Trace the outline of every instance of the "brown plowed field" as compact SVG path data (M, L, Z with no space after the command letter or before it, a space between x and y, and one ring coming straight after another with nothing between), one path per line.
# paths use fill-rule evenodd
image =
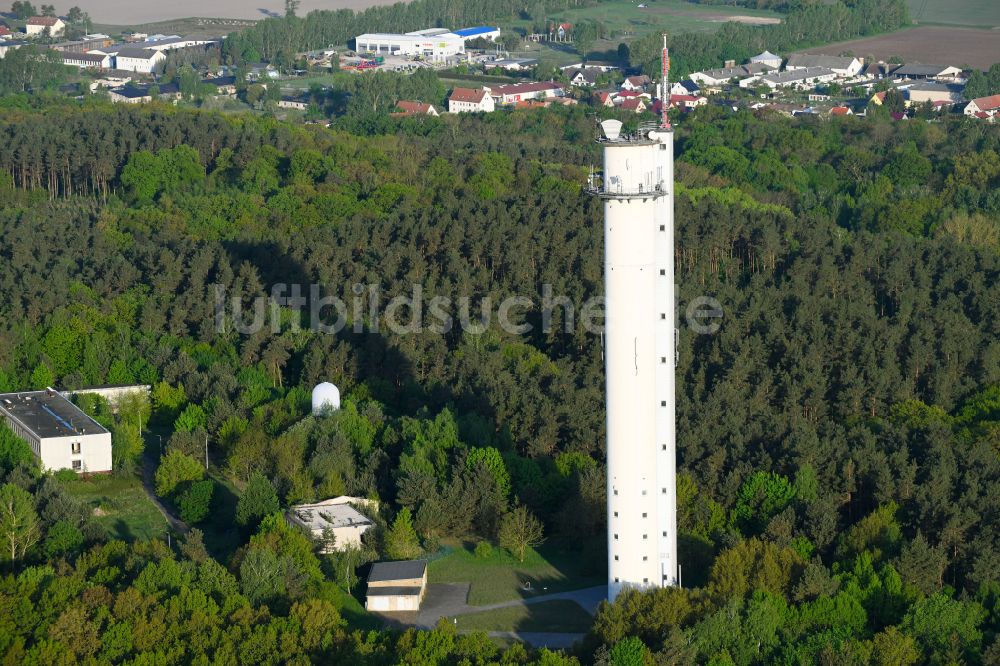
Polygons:
M984 70L996 62L1000 62L1000 29L984 30L931 26L904 30L879 36L832 44L800 51L804 53L834 55L848 51L858 57L873 57L877 60L887 60L895 55L907 62L976 67Z

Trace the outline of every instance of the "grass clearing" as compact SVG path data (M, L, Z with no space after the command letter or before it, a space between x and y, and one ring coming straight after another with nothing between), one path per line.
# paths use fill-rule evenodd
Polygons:
M146 495L140 479L136 477L120 477L99 475L87 479L81 478L63 482L63 486L70 494L87 504L94 512L95 520L107 529L111 537L130 541L145 540L165 537L168 526L164 517Z
M1000 26L1000 3L995 0L907 0L911 19L920 24L934 23L938 24L977 27L982 28L992 28Z
M586 7L576 7L550 13L547 18L553 21L574 23L588 20L603 24L614 40L629 40L654 32L668 31L672 33L687 32L713 32L728 20L754 24L778 23L783 15L772 11L714 5L701 5L682 0L657 0L640 9L640 1L620 0ZM517 19L499 23L502 28L517 28L531 32L533 20Z
M476 557L471 551L472 545L448 543L453 549L445 555L431 561L428 567L429 583L470 582L468 604L482 605L601 585L605 580L603 573L587 572L586 565L578 551L568 549L556 544L547 544L536 550L529 550L523 563L502 549L496 547L488 558Z
M459 616L457 626L463 630L500 631L555 632L564 633L586 633L593 623L593 618L575 602L564 600L556 600L523 606L517 606L486 611Z

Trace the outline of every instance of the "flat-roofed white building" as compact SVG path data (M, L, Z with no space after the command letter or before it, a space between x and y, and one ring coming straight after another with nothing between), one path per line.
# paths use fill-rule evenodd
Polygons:
M68 51L63 53L63 64L80 68L81 69L108 69L111 65L111 56L99 53L86 53L70 52Z
M442 60L465 52L465 39L451 33L434 35L377 33L367 33L355 37L355 50L360 53L371 53L383 55L421 56L437 60Z
M38 458L43 471L69 469L79 473L99 473L112 471L112 455L111 434L103 427L57 391L49 390L0 394L0 412L10 429L20 438L28 443L34 455Z
M361 547L361 535L373 526L373 521L351 505L369 505L369 500L347 496L342 496L311 504L304 504L291 507L285 515L290 523L308 530L313 538L323 543L322 552L329 553L343 550L347 546ZM332 544L326 543L328 535L332 535L334 539Z

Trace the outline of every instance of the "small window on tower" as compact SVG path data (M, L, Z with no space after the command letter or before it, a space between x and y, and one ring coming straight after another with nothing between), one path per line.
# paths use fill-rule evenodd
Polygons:
M642 513L642 518L647 518L647 513L645 512Z
M73 442L71 445L71 449L72 453L77 455L81 453L81 446L80 442Z
M619 556L617 555L615 555L614 558L615 561L619 561Z
M666 537L667 536L667 532L665 531L663 531L662 534L663 537Z
M667 494L667 488L663 487L665 488L662 488L662 494Z
M616 583L620 582L618 577L615 577L614 582Z
M614 534L614 539L617 540L619 539L618 534Z
M643 561L648 561L648 556L643 556Z
M648 535L647 534L643 534L643 540L647 540L648 539Z
M665 320L666 319L666 315L665 313L661 313L661 320Z
M665 445L666 444L662 445L662 450L665 451L667 450L667 446Z
M72 462L72 469L77 472L82 470L82 462L79 460L75 460L73 461Z
M665 231L665 225L660 225L659 230L661 231Z
M660 275L663 276L665 275L665 269L660 269Z
M643 583L648 583L648 578L644 578L643 581Z
M661 357L661 363L666 363L666 357Z
M666 401L661 401L661 407L665 407L667 406Z
M618 513L616 510L613 515L615 516L613 517L618 517Z

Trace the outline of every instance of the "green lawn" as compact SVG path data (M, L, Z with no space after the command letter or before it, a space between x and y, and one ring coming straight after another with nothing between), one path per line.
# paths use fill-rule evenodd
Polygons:
M920 24L931 23L988 28L1000 26L1000 3L996 0L907 0L911 18Z
M639 8L640 1L620 0L615 2L604 2L590 7L578 7L552 12L548 19L572 23L588 20L603 24L611 33L610 37L618 41L629 40L653 32L712 32L718 29L728 17L754 17L766 19L779 19L783 16L776 12L718 5L701 5L682 0L647 0L647 7ZM518 28L530 32L534 21L522 19L500 22L500 28Z
M586 633L593 623L593 618L575 602L564 600L554 600L530 605L505 608L459 616L456 626L462 630Z
M445 556L431 561L428 568L428 579L430 583L454 582L470 582L468 603L472 605L483 605L556 592L585 588L601 584L605 580L603 575L585 571L583 563L578 551L566 550L554 545L547 544L536 551L529 551L522 563L505 551L496 547L489 558L478 558L471 551L471 547L463 547L457 544L448 544L455 548ZM530 583L530 589L526 589L525 583Z
M76 479L64 482L64 486L69 493L88 504L94 511L97 522L107 528L111 536L129 541L151 539L165 536L167 529L167 522L154 504L149 500L144 491L140 480L136 477L95 476L88 479Z

